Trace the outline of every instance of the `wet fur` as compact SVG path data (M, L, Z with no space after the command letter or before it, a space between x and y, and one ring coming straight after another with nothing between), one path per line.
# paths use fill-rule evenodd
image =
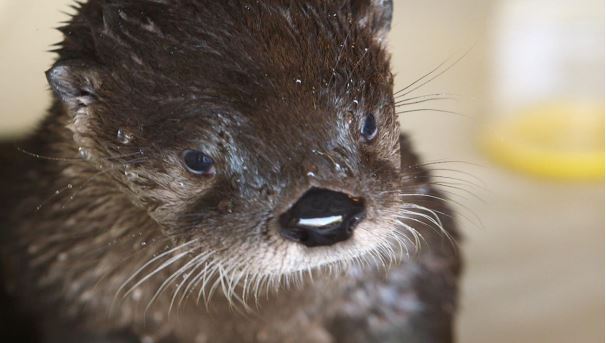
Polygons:
M47 342L137 341L147 337L157 341L268 342L450 342L460 266L452 215L442 196L430 186L430 176L419 164L406 138L401 135L394 111L393 80L384 41L391 17L390 4L367 1L267 1L128 1L92 0L76 9L78 13L63 29L65 40L58 48L59 59L47 75L56 97L48 116L30 139L3 148L3 157L12 166L3 170L2 224L5 297L34 329L23 330ZM276 235L276 218L311 186L324 187L368 198L370 216L357 230L353 240L325 248L305 249ZM218 176L205 179L186 173L179 160L179 152L195 146L216 158ZM376 143L360 143L358 127L367 112L375 113L380 129ZM15 326L6 326L6 335L20 335Z

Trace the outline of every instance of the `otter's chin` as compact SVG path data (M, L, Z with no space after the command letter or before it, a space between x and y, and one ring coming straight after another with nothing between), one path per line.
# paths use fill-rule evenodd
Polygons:
M410 244L411 240L407 236L403 229L392 225L378 226L374 223L363 222L356 230L354 234L348 239L329 246L322 246L310 247L293 242L286 241L276 249L276 253L251 263L257 266L252 269L253 273L277 276L303 272L311 272L328 267L333 271L346 271L351 267L383 266L392 263L396 263L408 255L409 250L415 249Z

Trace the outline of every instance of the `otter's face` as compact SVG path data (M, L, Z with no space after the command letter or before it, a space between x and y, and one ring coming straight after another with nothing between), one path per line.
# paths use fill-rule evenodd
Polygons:
M78 57L60 60L48 73L50 83L71 116L69 124L77 144L94 165L103 164L117 188L163 227L162 235L173 238L175 246L184 244L224 270L261 275L283 275L341 262L355 261L395 250L409 235L399 219L401 182L399 132L392 94L392 76L383 43L391 15L391 1L345 1L337 6L314 0L304 5L260 5L254 1L239 6L190 0L178 5L124 1L119 5L91 5L82 12L91 15L84 30L74 27L64 43L63 55Z

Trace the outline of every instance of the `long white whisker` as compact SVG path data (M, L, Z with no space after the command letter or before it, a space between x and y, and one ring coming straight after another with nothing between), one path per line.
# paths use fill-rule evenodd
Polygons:
M123 298L127 297L129 294L146 281L150 278L185 256L191 252L191 250L188 250L173 257L168 260L161 265L143 278L134 285L124 294Z
M166 251L155 257L150 260L138 269L127 279L123 282L116 292L114 297L114 301L119 295L126 286L145 269L150 265L168 255L195 242L193 241L189 241L185 243Z
M168 313L170 315L175 300L180 290L187 280L191 277L193 270L188 273L187 270L194 269L209 256L212 252L208 251L201 253L192 259L182 267L165 280L164 282L158 289L150 301L148 307L152 304L166 286L180 275L186 273L187 273L182 281L177 287L174 292L169 306Z

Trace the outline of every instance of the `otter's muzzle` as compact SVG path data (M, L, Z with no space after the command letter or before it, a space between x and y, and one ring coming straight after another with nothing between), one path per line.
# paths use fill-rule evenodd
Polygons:
M360 198L355 198L342 193L324 189L312 188L307 192L285 213L279 217L281 235L285 238L305 245L309 247L322 246L328 246L348 239L353 235L354 227L365 217L365 209L364 200Z

